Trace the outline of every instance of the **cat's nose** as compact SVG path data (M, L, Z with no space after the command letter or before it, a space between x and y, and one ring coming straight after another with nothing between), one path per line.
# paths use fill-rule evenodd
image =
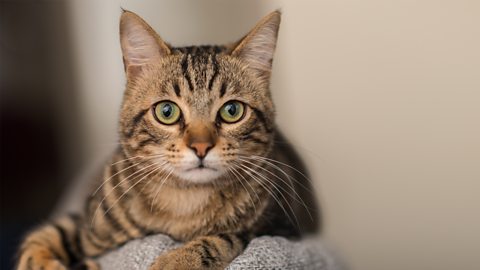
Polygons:
M197 156L202 159L206 156L210 149L214 148L217 137L215 130L209 125L200 122L191 123L187 128L184 139L187 146L194 151Z
M213 146L213 144L209 142L194 142L189 145L190 148L194 150L197 156L202 159L203 158L205 157L207 153Z

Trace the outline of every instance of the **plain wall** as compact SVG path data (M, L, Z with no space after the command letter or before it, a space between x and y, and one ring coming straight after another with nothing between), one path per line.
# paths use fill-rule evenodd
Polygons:
M114 147L117 115L125 82L118 38L118 23L121 7L137 12L157 30L164 39L176 45L231 42L245 34L262 16L279 7L284 13L274 66L272 90L278 111L278 122L310 166L325 213L325 238L334 243L353 269L365 270L436 269L478 269L480 244L480 2L472 0L437 1L419 0L387 1L383 0L275 1L260 0L224 1L140 1L84 0L70 2L72 25L71 36L74 44L77 75L81 97L79 101L83 109L84 135L88 142L84 147L86 157L93 157Z

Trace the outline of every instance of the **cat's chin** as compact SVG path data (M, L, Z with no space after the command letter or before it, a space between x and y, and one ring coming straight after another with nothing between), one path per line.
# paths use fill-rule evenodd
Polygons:
M193 168L174 173L178 177L184 181L189 183L196 184L205 184L210 183L214 181L224 174L223 173L223 172L217 169L204 167L195 167L197 168Z

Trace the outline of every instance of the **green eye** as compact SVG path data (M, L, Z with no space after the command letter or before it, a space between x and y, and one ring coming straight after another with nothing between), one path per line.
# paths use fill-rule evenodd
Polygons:
M226 103L222 106L222 107L219 112L220 118L221 116L222 120L228 123L234 123L238 121L243 117L244 113L244 104L238 101L231 101Z
M164 124L169 125L176 123L179 119L181 114L181 110L180 109L175 103L168 101L164 101L155 105L154 110L155 116L158 121Z

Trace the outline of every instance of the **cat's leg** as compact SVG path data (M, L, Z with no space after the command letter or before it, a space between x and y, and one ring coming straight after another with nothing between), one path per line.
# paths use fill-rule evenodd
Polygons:
M83 269L99 269L96 263L90 260L82 261L85 257L87 248L94 252L91 248L92 243L88 243L88 241L82 241L81 236L86 233L82 227L82 218L72 215L60 218L50 223L41 226L27 235L21 246L18 254L19 258L17 265L17 269L22 270L57 270L68 269L68 266L79 266L81 264Z
M181 247L163 254L159 256L151 266L149 270L173 270L171 269L180 270L223 269L237 256L245 249L252 237L252 235L245 233L236 233L234 234L222 234L198 237Z

